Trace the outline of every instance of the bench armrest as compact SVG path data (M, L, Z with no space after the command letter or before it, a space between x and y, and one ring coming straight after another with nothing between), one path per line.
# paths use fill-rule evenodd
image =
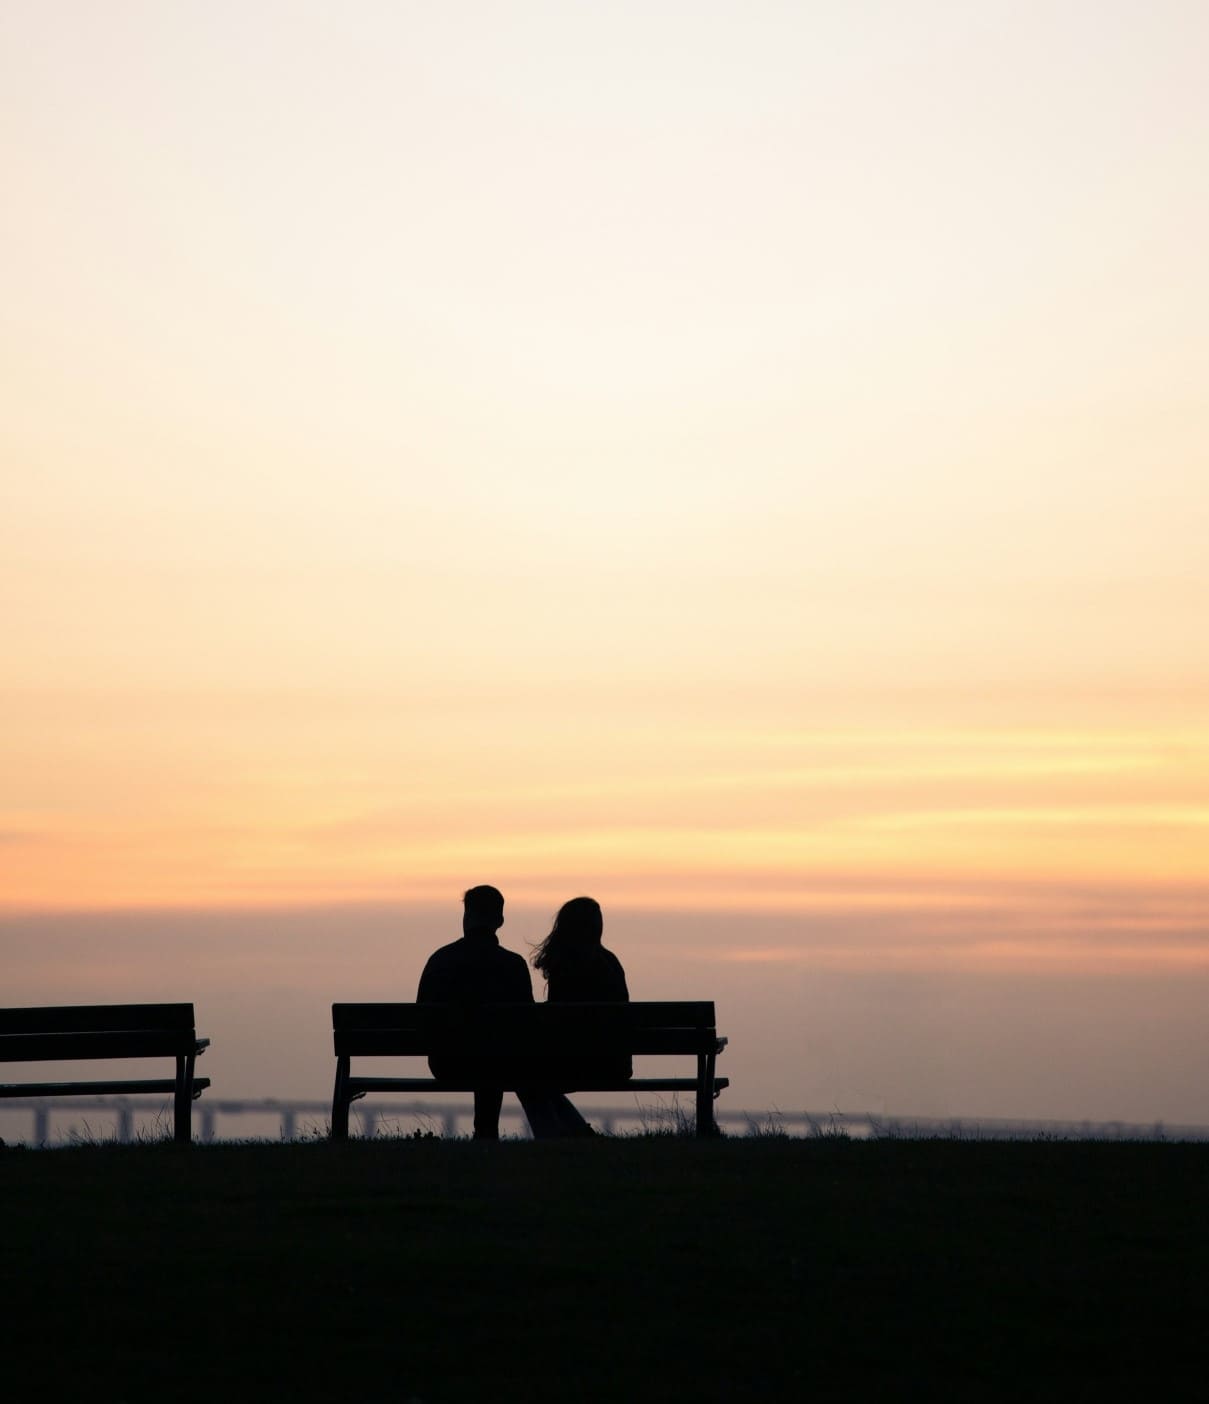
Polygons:
M196 1039L195 1050L195 1056L200 1056L210 1044L210 1038Z
M715 1050L716 1053L721 1053L728 1044L728 1037L718 1037L716 1041Z

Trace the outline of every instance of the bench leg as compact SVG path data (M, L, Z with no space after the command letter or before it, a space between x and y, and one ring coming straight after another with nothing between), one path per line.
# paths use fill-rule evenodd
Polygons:
M174 1096L174 1139L177 1144L189 1144L191 1140L191 1118L195 1061L195 1055L176 1057L176 1084Z
M696 1112L696 1136L701 1137L711 1137L718 1134L713 1112L716 1053L698 1054L698 1078Z
M346 1056L337 1057L337 1065L331 1119L331 1141L348 1141L349 1108L350 1102L347 1089L350 1067L350 1058Z

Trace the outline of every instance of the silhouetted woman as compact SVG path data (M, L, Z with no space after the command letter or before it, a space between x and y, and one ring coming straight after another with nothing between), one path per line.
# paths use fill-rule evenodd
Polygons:
M602 944L603 920L600 904L589 897L578 897L565 903L559 910L550 933L538 947L532 963L546 978L549 1003L629 1002L629 996L624 971L618 958ZM568 1090L631 1078L633 1064L628 1056L604 1055L598 1058L573 1060L562 1069L562 1081Z

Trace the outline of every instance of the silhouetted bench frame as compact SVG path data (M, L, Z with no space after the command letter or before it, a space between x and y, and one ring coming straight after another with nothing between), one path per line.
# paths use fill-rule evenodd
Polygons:
M0 1063L171 1057L175 1059L175 1076L170 1078L0 1084L0 1098L72 1096L91 1094L174 1094L174 1140L186 1144L191 1140L191 1103L211 1081L194 1075L195 1061L211 1040L197 1038L193 1005L183 1003L9 1008L0 1009Z
M436 1004L338 1003L332 1006L337 1067L332 1112L332 1140L347 1140L350 1102L371 1093L473 1092L473 1084L434 1078L353 1076L351 1058L378 1056L485 1058L493 1060L524 1060L530 1063L521 1080L526 1088L547 1085L532 1070L544 1060L661 1055L691 1055L697 1060L695 1078L635 1078L576 1084L574 1091L691 1092L695 1095L697 1136L716 1134L712 1102L730 1079L715 1077L716 1058L728 1041L717 1036L714 1003L707 1001L607 1004L498 1004L475 1007ZM510 1082L502 1090L516 1092Z

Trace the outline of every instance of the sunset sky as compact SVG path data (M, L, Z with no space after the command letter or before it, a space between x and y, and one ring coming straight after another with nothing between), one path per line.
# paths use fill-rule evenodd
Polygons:
M0 14L0 435L0 676L0 951L9 1003L244 990L314 934L313 913L339 911L357 994L372 998L387 929L414 934L392 977L407 998L426 944L471 882L495 882L525 916L504 932L522 951L563 899L587 891L604 904L609 942L654 994L715 997L756 1045L763 1005L838 979L947 980L1064 991L1075 1004L1119 980L1079 1058L1117 1057L1129 988L1188 1037L1124 1108L1109 1075L1068 1114L1209 1116L1189 990L1209 991L1209 84L1209 8L1198 0L534 3L8 3ZM78 952L158 913L195 933L128 969ZM750 1073L738 1105L792 1095L786 1055L775 1074L736 1041ZM197 971L209 913L241 953L240 976ZM967 1111L1031 1113L1023 1084ZM306 990L316 1007L347 992L326 965Z

